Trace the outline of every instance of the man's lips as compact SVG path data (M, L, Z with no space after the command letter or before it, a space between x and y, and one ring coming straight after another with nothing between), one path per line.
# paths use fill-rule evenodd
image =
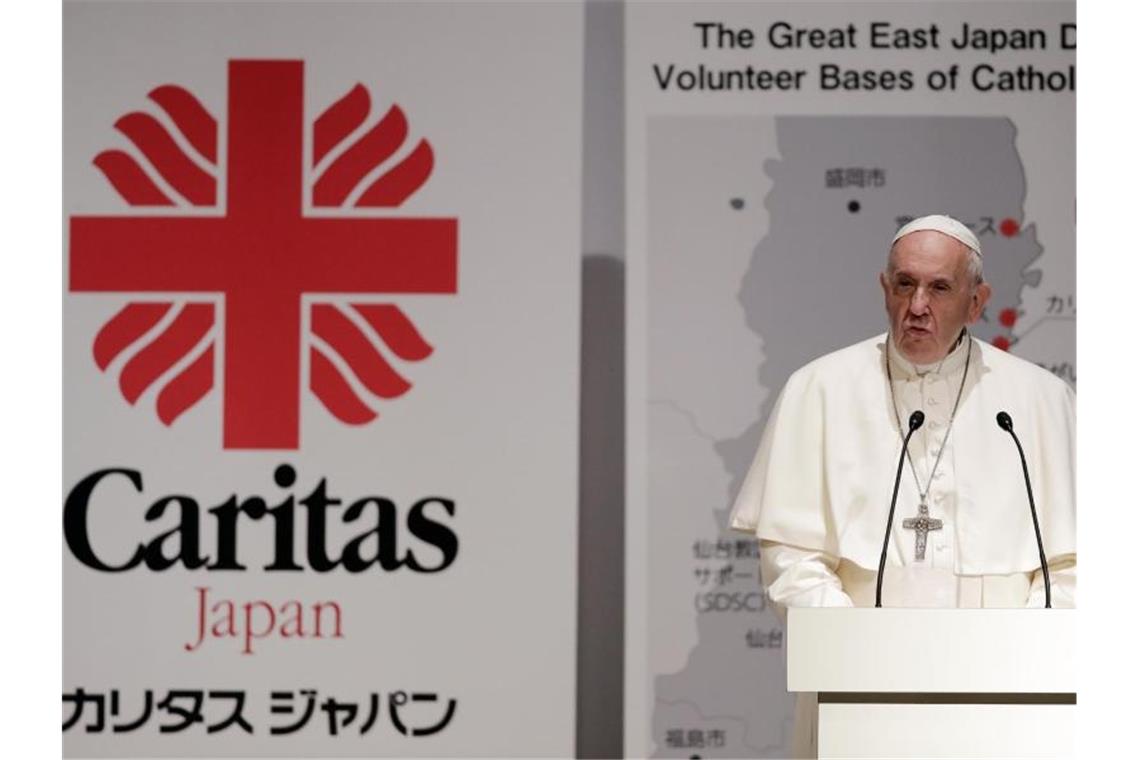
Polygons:
M915 337L923 337L932 334L932 331L928 328L908 325L904 327L904 332L908 335Z

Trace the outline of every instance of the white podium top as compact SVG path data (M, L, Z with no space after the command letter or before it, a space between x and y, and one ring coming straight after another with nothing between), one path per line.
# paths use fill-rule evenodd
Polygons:
M1076 693L1075 609L947 609L851 608L792 608L788 610L787 661L788 691L801 692L1045 693Z

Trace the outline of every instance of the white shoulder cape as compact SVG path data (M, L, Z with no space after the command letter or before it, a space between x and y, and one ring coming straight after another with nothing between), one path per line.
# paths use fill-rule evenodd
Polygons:
M871 570L877 569L901 444L884 375L884 334L817 359L793 374L775 403L757 453L733 508L730 526L768 540L823 551ZM951 431L957 496L955 573L962 575L1010 574L1038 569L1039 558L1020 460L1013 439L996 425L995 414L1007 410L1024 447L1048 561L1075 553L1075 396L1067 385L1044 369L973 339L969 374ZM913 515L918 501L904 479L894 520Z

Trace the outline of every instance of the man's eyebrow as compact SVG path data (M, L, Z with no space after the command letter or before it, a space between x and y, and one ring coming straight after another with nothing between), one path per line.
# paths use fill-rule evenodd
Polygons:
M954 284L955 278L942 275L933 277L930 281L931 284ZM919 279L917 276L906 270L898 270L896 269L891 276L895 279L907 278L910 279Z

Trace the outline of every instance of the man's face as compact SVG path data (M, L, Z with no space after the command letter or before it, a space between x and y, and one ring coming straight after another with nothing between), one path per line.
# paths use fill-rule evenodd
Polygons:
M914 364L932 364L946 356L954 344L963 326L978 320L991 293L986 283L976 284L968 274L969 249L954 238L932 230L923 230L904 236L893 247L887 272L880 276L889 321L896 348Z

